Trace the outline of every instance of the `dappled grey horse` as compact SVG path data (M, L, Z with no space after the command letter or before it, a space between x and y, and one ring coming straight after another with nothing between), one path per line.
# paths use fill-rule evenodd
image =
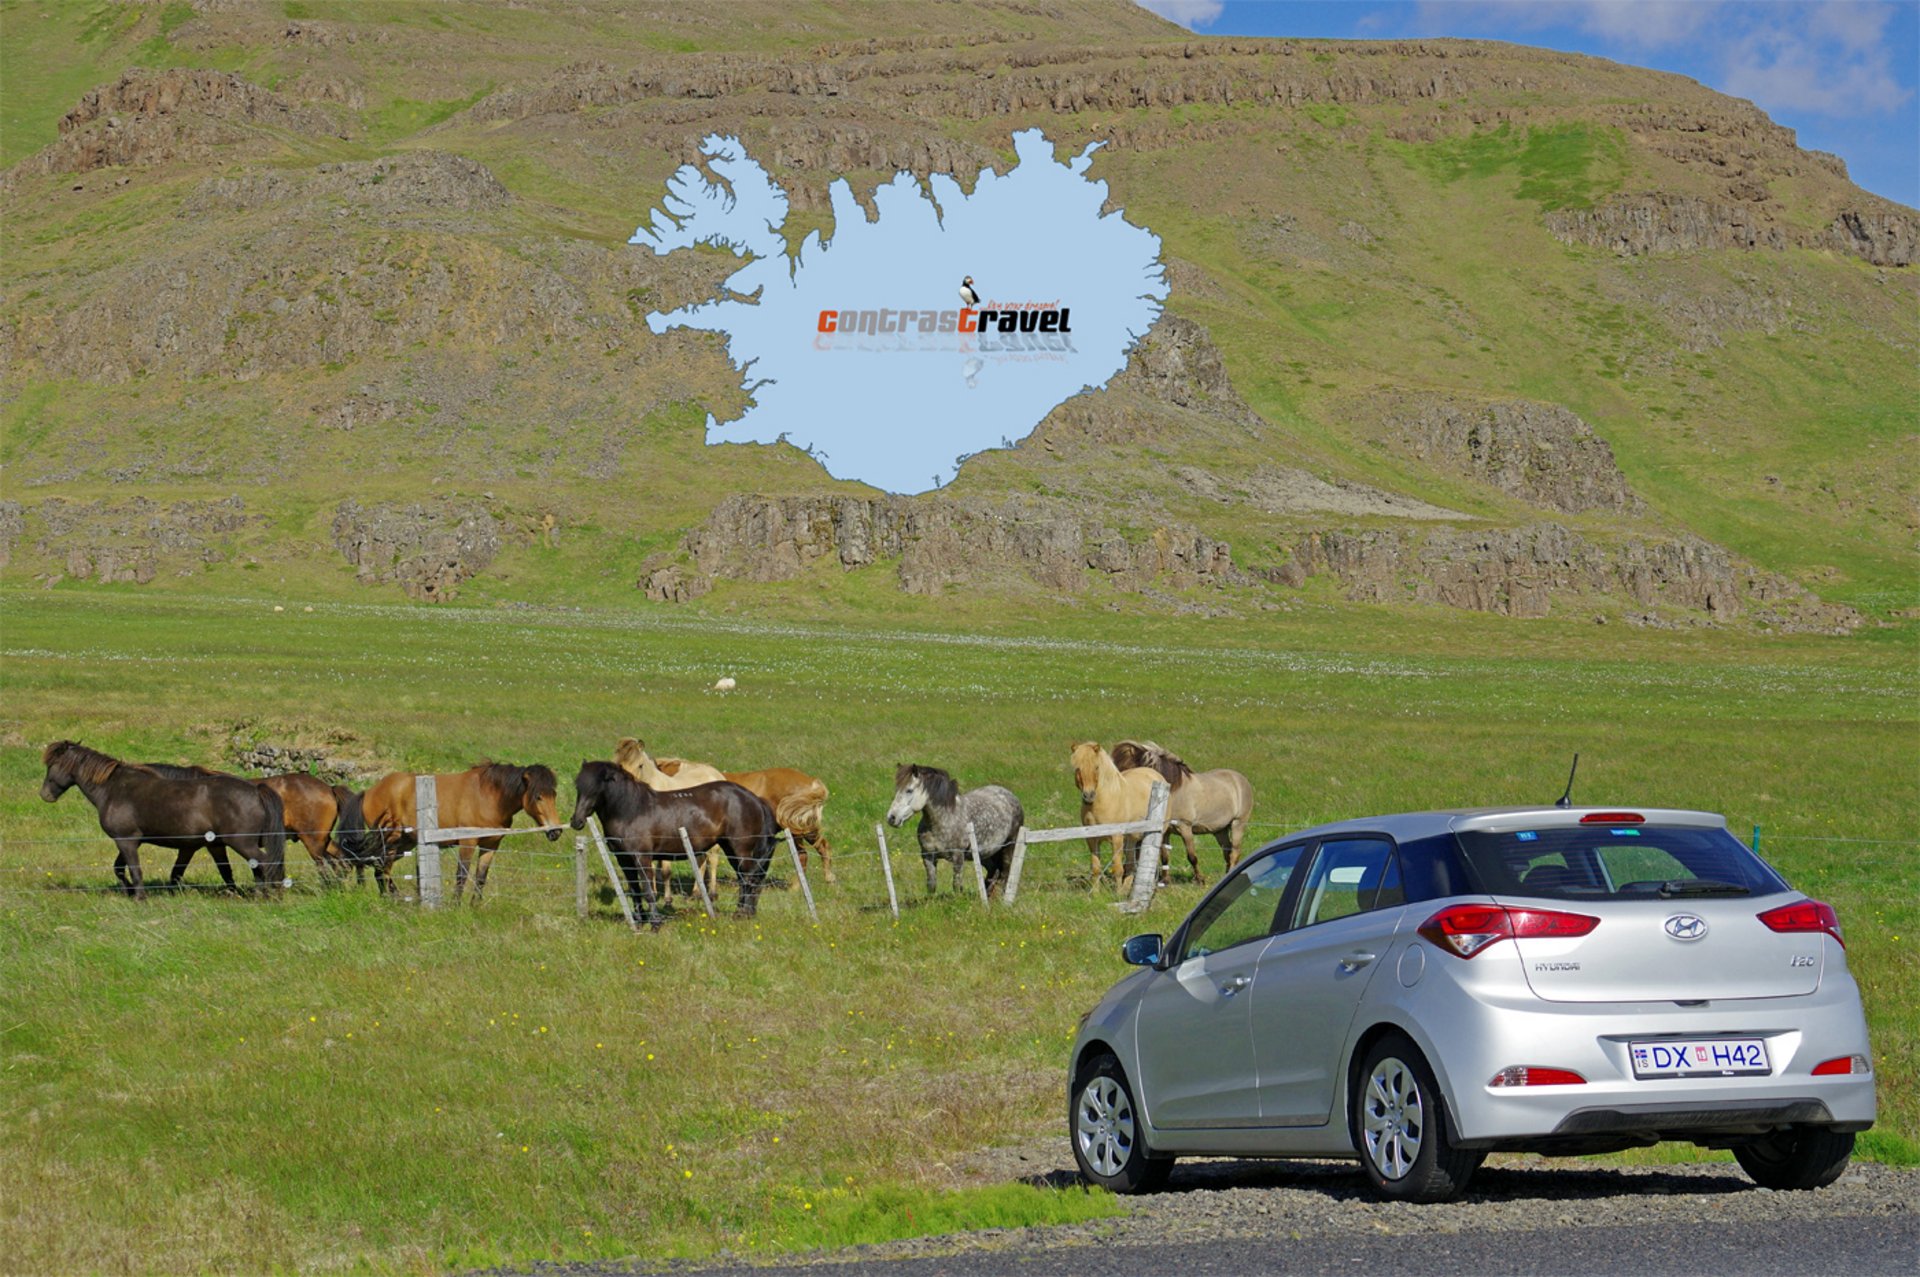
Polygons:
M950 774L938 768L901 763L896 772L896 791L886 817L889 824L898 828L917 812L922 816L917 831L927 877L928 894L936 892L937 861L945 857L952 865L953 889L959 891L963 860L970 859L969 823L977 842L990 896L999 890L1007 878L1015 835L1024 822L1024 811L1017 797L1003 786L989 785L962 792Z

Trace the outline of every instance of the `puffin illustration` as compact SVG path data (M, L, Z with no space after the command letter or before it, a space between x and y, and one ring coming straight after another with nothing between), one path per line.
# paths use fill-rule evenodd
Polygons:
M969 275L964 278L959 294L963 304L969 307L977 307L980 303L980 297L974 286L973 277Z

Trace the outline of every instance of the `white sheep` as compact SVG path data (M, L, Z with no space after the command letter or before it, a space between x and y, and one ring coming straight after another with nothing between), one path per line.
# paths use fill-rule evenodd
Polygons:
M730 676L726 676L719 679L713 686L713 690L723 693L731 692L737 687L736 680Z

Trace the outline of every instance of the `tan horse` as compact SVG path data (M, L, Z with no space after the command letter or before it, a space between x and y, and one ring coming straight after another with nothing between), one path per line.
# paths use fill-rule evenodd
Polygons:
M1195 832L1213 834L1222 849L1227 873L1238 863L1253 804L1253 791L1246 777L1234 769L1221 768L1195 773L1183 760L1152 741L1122 741L1113 749L1116 765L1153 769L1170 785L1169 824L1182 837L1195 881L1203 882L1193 838Z
M1083 800L1082 821L1087 824L1130 823L1146 820L1152 786L1163 779L1159 773L1149 768L1118 769L1112 756L1096 742L1084 741L1070 745L1073 774ZM1123 864L1131 862L1141 836L1107 835L1112 855L1112 874L1116 890L1124 889ZM1099 838L1088 838L1093 884L1097 887L1103 872Z
M460 773L435 775L438 823L443 828L506 828L521 811L545 827L549 841L559 838L556 776L543 764L526 767L496 763L479 765ZM392 894L391 866L403 851L417 844L411 830L416 824L415 773L395 772L372 784L361 797L366 828L379 834L383 851L375 865L375 876L383 894ZM460 841L455 897L459 900L472 866L476 904L480 899L501 835Z
M785 766L751 771L723 773L725 779L746 788L768 803L774 810L779 827L793 834L803 870L807 866L809 848L817 849L821 858L824 880L829 883L837 882L832 866L830 846L821 828L824 805L830 795L828 788L818 779L800 770ZM676 777L687 760L663 758L656 761L660 771Z

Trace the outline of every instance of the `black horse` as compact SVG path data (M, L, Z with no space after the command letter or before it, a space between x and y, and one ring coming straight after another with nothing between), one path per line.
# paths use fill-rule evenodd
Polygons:
M265 893L282 884L285 867L284 810L279 796L246 780L216 773L169 777L148 766L124 762L69 740L48 745L42 755L46 773L41 790L42 800L52 803L77 784L98 812L100 827L118 847L114 873L123 888L136 899L146 898L138 848L145 842L181 853L174 882L192 851L204 846L220 848L215 860L224 861L224 849L231 849L253 865L256 889Z
M739 917L755 915L778 828L772 808L754 793L732 782L716 782L674 791L655 791L631 778L612 761L585 761L575 780L577 799L570 825L583 829L589 816L599 816L610 848L619 859L631 896L645 900L649 922L656 931L662 923L653 886L653 861L656 856L672 859L686 855L679 833L684 827L696 856L717 845L724 851L740 881Z

